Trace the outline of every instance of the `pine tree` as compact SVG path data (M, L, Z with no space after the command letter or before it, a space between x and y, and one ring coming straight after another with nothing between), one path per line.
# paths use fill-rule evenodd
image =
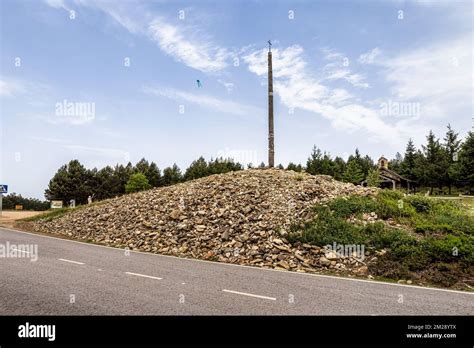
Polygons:
M460 182L468 187L469 193L472 194L474 187L474 132L470 131L468 134L459 154Z
M287 167L286 169L288 170L292 170L296 172L300 172L302 171L302 167L301 164L299 164L297 165L292 162L290 162Z
M184 176L184 181L200 178L209 175L209 170L208 165L204 158L204 157L201 156L196 160L192 162L190 166L186 169Z
M458 139L459 134L452 129L450 124L447 125L448 130L444 139L443 146L446 154L445 163L445 178L444 180L448 186L449 194L451 194L452 186L458 179L459 171L457 163L457 158L459 150L461 146L461 141L462 140Z
M168 167L163 170L162 184L165 186L172 185L181 182L183 179L181 171L179 168L175 162L172 167Z
M422 145L423 151L423 157L418 159L416 167L418 175L422 183L430 188L430 192L433 193L433 188L437 185L440 189L443 185L444 173L446 159L441 145L431 130L427 138L427 145Z
M315 146L314 146L311 154L307 161L306 168L306 172L310 174L316 175L317 174L321 174L321 163L322 153L320 149Z
M381 182L379 169L377 168L371 168L370 170L369 168L368 174L366 178L367 184L367 186L372 187L379 187L379 186Z
M345 182L349 182L354 184L358 184L363 180L364 176L360 167L355 159L350 160L347 165L343 175L343 179Z
M338 156L334 159L334 178L337 180L343 180L343 176L346 166L344 159Z
M402 164L403 162L403 158L402 156L398 151L395 156L395 158L390 161L390 169L398 173L401 173Z
M400 174L411 180L416 180L415 170L414 172L415 167L416 149L413 142L411 138L409 140L406 148L404 157L400 167Z
M78 160L72 160L66 165L61 166L50 181L48 187L45 191L45 197L49 200L63 200L63 202L68 202L72 199L76 200L76 204L83 204L87 202L87 198L92 192L92 185L90 173Z

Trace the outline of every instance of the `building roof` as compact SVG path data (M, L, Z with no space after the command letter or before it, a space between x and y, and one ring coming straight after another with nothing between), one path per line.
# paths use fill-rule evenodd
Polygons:
M386 172L402 180L409 181L411 182L413 180L408 179L392 170L385 168L379 168L380 174L382 177L383 175L383 173Z

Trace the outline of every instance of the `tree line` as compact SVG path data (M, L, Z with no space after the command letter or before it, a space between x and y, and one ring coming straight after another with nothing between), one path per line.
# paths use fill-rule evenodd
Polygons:
M162 172L154 162L150 162L144 158L133 166L130 162L126 165L118 164L113 167L107 166L101 169L88 169L77 160L73 160L59 168L51 180L45 192L45 197L49 200L61 200L68 202L73 199L79 204L86 204L90 195L93 200L101 200L114 197L155 187L166 186L215 174L244 169L242 165L230 159L224 159L220 158L208 161L201 157L191 163L183 174L180 168L175 164L166 168Z
M471 193L474 185L474 133L470 131L463 142L459 137L459 133L455 132L449 124L444 139L438 139L431 130L426 137L426 143L422 145L420 149L416 148L411 138L408 142L404 154L397 153L394 159L389 162L389 168L408 179L412 180L417 186L429 188L431 194L436 187L440 193L446 187L446 193L451 194L453 186ZM368 156L362 156L356 148L355 154L349 156L347 163L340 157L331 158L328 153L324 152L315 147L306 164L305 170L312 174L325 174L333 176L335 179L358 184L365 179L373 186L377 186L378 168L372 159ZM303 170L303 168L290 163L289 169L298 170Z
M46 201L42 201L38 199L34 198L25 198L18 194L15 193L11 193L3 197L2 204L2 209L9 210L14 210L17 205L21 205L23 210L41 211L46 210L50 208L50 202Z
M101 169L87 169L77 160L73 160L59 168L46 189L45 196L48 200L58 199L67 202L71 199L75 199L77 204L85 204L90 196L96 201L155 187L166 186L211 175L244 169L243 165L230 159L219 158L208 161L201 157L191 163L184 172L175 164L161 171L156 164L143 158L135 164L108 166ZM449 194L453 187L459 188L472 192L474 180L474 132L469 132L465 140L459 139L459 134L449 126L444 139L438 139L431 130L426 139L426 143L417 150L410 138L403 155L399 153L390 162L390 168L419 185L430 189L446 187ZM368 185L378 186L378 169L373 159L369 155L362 156L358 149L345 160L338 156L332 158L330 154L322 151L315 146L306 162L305 166L290 162L286 168L280 164L278 168L313 174L329 175L341 181L359 184L366 178ZM253 164L248 164L246 168L252 168ZM262 162L258 167L266 167Z

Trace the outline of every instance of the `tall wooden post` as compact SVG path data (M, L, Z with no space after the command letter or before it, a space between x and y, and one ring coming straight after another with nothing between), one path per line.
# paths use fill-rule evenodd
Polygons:
M268 41L269 45L268 58L268 124L269 128L268 145L268 164L269 168L274 168L274 126L273 103L273 87L272 66L272 62L271 43L272 42Z

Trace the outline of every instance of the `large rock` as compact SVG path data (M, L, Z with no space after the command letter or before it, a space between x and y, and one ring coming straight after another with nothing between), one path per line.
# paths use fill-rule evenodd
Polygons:
M51 221L38 221L33 226L36 231L65 235L76 239L85 240L112 246L172 255L267 267L309 271L335 263L334 255L324 255L318 247L306 244L293 246L285 238L291 224L311 217L311 207L316 203L328 201L338 196L351 194L368 195L374 194L376 190L339 182L327 176L316 176L284 170L268 169L264 170L248 170L215 175L167 187L157 188L108 200L77 210Z

